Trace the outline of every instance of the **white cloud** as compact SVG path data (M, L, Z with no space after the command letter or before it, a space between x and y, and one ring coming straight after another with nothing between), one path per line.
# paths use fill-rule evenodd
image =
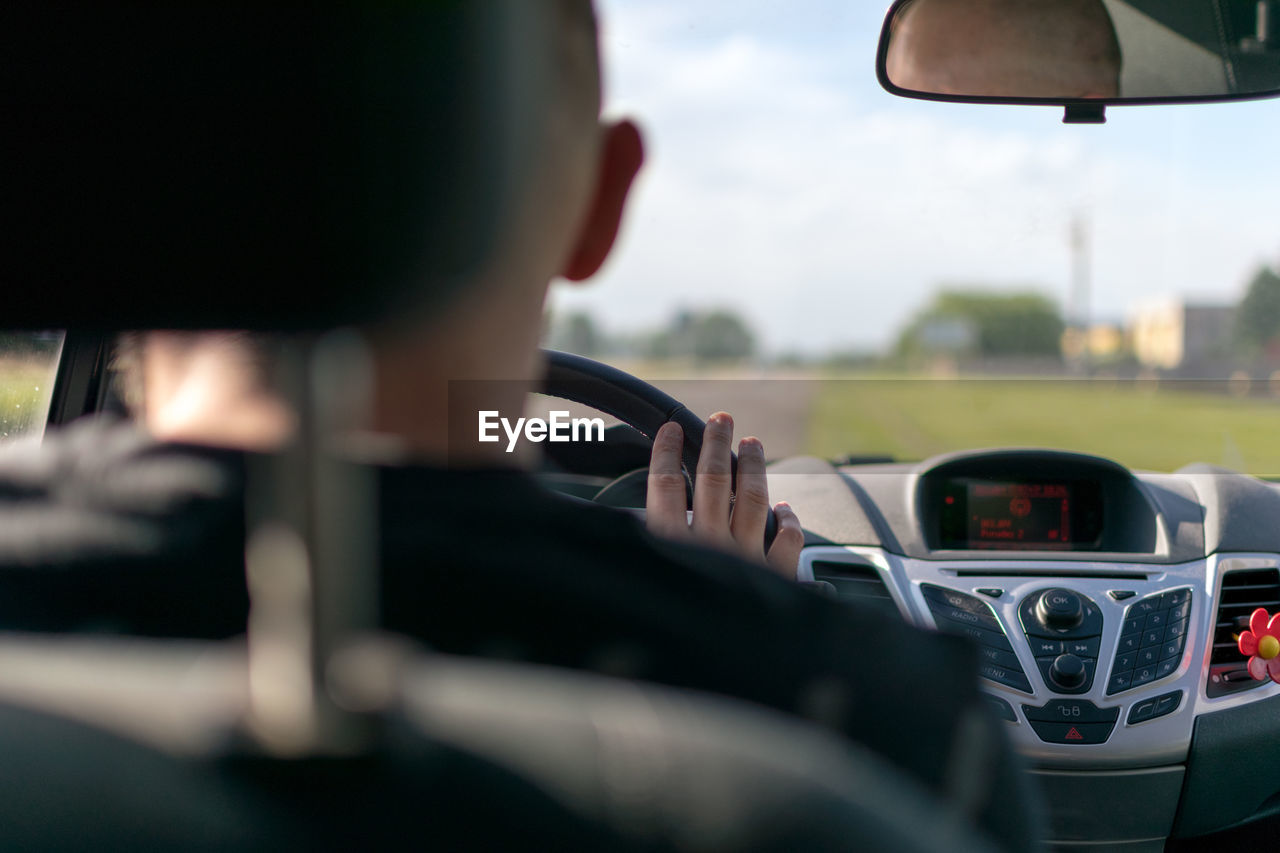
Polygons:
M720 18L669 0L604 3L611 112L635 112L646 124L650 156L616 258L592 286L556 292L555 307L591 309L611 329L633 328L662 322L680 305L728 305L740 308L774 349L883 346L941 282L1035 284L1062 302L1069 279L1068 223L1078 211L1090 215L1094 232L1095 315L1120 317L1130 303L1152 294L1189 292L1235 298L1251 265L1280 247L1280 225L1259 181L1230 159L1269 158L1263 132L1257 142L1210 130L1212 110L1244 124L1260 113L1248 106L1117 110L1106 127L1063 127L1052 110L945 105L899 100L878 91L871 68L879 14L868 14L853 44L827 38L816 46L748 26L734 24L734 5L720 5Z

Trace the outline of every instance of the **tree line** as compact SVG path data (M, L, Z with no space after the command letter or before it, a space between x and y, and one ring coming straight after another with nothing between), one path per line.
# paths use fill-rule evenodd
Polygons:
M864 366L883 361L906 365L939 355L984 359L1018 358L1059 359L1066 322L1056 302L1031 287L1015 292L994 292L981 286L943 288L905 324L887 353L833 353L816 360L820 363L854 362ZM607 334L588 313L578 312L559 317L548 317L544 336L547 346L597 358L626 357L662 360L674 359L705 363L744 361L759 357L758 338L746 320L732 310L714 309L701 311L679 310L661 327L624 334ZM1232 339L1223 346L1241 359L1280 362L1280 272L1264 264L1254 273L1236 310ZM816 361L783 355L778 361Z
M1280 361L1280 273L1268 266L1262 266L1253 277L1237 310L1234 331L1235 348L1239 354L1253 358L1265 357L1269 361Z
M734 312L722 308L702 311L680 310L662 327L625 334L607 334L589 314L581 312L569 313L562 318L548 317L543 339L548 347L594 358L623 357L662 360L684 360L699 363L722 363L748 360L757 356L757 337L747 322Z

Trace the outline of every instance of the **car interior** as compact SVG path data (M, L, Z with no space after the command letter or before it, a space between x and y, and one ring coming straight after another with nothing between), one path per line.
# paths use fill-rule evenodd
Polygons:
M7 849L509 848L680 850L986 850L999 848L875 755L817 727L744 703L570 671L437 655L377 630L370 596L373 512L369 473L325 450L326 387L349 342L340 331L405 306L412 281L450 282L483 261L516 177L529 165L518 132L538 123L547 83L526 71L521 37L547 26L541 4L496 0L321 9L19 0L0 12L3 206L0 266L11 286L3 326L54 351L36 434L124 411L110 368L119 333L140 329L250 329L275 336L280 388L300 414L299 440L250 470L244 563L251 603L246 636L228 643L5 629L0 640L0 843ZM806 532L797 580L826 595L882 610L922 628L967 636L979 650L983 693L1042 793L1046 849L1126 851L1260 849L1280 834L1280 682L1256 677L1239 641L1259 610L1280 612L1280 484L1204 462L1156 473L1073 448L1007 447L961 449L913 462L791 456L770 462L771 490L795 507ZM928 76L900 77L910 16L967 0L896 0L885 16L878 55L856 59L894 96L1004 108L1062 107L1066 123L1104 123L1111 112L1280 96L1280 5L1268 0L1104 0L1127 63L1113 93L1094 97L1037 88L928 88ZM649 440L667 420L685 427L685 467L695 470L703 421L664 387L590 358L548 351L544 394L595 408L617 420L602 446L548 445L544 483L572 497L642 514ZM976 27L939 54L911 60L934 71L953 60L999 65L1001 44ZM51 533L20 513L20 493L0 526L4 553L47 547ZM13 442L4 459L39 453L38 443ZM21 572L0 583L22 594Z

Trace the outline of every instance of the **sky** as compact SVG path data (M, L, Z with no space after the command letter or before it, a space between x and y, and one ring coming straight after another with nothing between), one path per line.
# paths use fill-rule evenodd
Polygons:
M976 284L995 290L1037 290L1066 307L1071 276L1070 221L1086 219L1092 236L1090 317L1121 322L1143 303L1176 296L1225 304L1237 301L1260 263L1280 264L1280 220L1274 140L1280 137L1280 100L1213 105L1112 108L1105 126L1064 126L1060 108L944 104L898 98L884 92L875 79L875 54L886 3L842 0L600 0L607 117L634 116L644 129L648 157L612 259L596 278L585 285L556 284L550 305L555 312L588 311L611 334L661 326L679 309L733 308L749 320L768 353L882 349L941 286Z

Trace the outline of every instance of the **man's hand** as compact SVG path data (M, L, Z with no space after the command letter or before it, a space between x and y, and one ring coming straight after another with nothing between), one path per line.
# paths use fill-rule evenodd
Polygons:
M708 419L695 478L692 524L687 521L685 480L681 470L683 435L680 425L670 422L661 427L654 441L647 487L647 525L652 532L668 538L695 542L737 554L749 560L762 563L790 580L794 580L804 539L799 519L789 505L782 501L774 507L779 529L767 555L764 550L764 534L769 505L763 445L756 437L745 438L738 445L737 487L732 509L730 504L731 480L730 458L733 434L733 419L722 411Z

